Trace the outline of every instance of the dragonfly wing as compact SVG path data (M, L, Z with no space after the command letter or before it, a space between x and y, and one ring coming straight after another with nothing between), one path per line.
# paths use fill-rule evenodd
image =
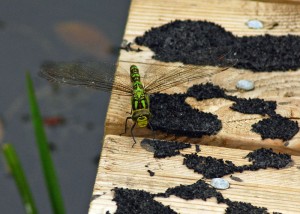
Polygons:
M184 65L176 67L156 66L151 66L146 71L150 76L146 78L149 80L145 85L145 90L149 93L154 93L162 91L181 84L192 80L199 79L213 75L224 71L233 66L237 63L237 59L233 58L234 54L231 47L226 47L219 49L209 49L205 52L202 52L203 56L206 60L204 60L199 64L221 66L217 68L205 68L200 66L194 65ZM210 56L213 59L209 59ZM207 61L207 63L203 62Z
M115 75L116 65L104 63L96 62L47 62L42 64L40 74L39 75L52 82L55 82L77 86L83 86L87 87L101 90L107 92L111 92L115 94L128 96L132 96L132 88L130 84L130 78L128 74L120 75Z
M180 66L174 69L170 70L170 74L157 77L156 81L151 82L149 85L145 86L145 90L149 93L154 93L166 90L173 87L181 84L187 82L197 79L201 79L205 77L211 76L218 73L222 72L228 69L230 67L222 68L217 69L219 70L205 68L198 66L194 66L188 65L186 66Z

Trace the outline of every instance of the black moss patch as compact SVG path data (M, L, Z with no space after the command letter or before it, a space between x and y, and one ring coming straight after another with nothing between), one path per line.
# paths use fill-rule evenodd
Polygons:
M184 157L183 163L187 168L192 169L196 172L202 174L206 178L219 178L225 175L231 174L237 172L242 172L246 170L255 171L261 169L265 169L269 167L278 169L286 167L290 163L292 162L291 156L287 154L280 154L274 153L272 149L266 149L262 148L249 153L246 157L247 157L249 161L252 161L252 164L247 165L237 166L230 161L221 159L217 159L209 156L208 157L198 156L196 153L183 155Z
M271 116L276 115L275 110L278 104L274 101L266 101L262 99L257 98L251 99L239 98L235 96L231 96L226 94L224 89L212 84L213 83L207 83L205 84L194 85L188 89L186 95L189 96L196 98L199 101L207 99L218 98L223 98L234 102L234 104L230 107L231 109L242 113L249 114L259 114L263 115L267 114Z
M300 67L300 37L291 35L283 36L275 36L267 35L263 36L237 37L220 26L211 22L203 21L190 21L192 20L181 21L177 20L156 28L152 28L142 36L135 39L135 42L139 45L148 46L155 54L154 58L161 61L170 62L182 62L187 64L206 65L217 65L219 57L225 53L227 58L234 58L238 60L234 67L246 69L250 69L254 71L280 71L295 70Z
M150 170L147 170L147 171L151 177L155 175L156 174L152 171Z
M295 70L300 67L300 51L300 37L291 35L281 36L277 36L265 35L263 36L254 36L238 38L237 42L239 47L237 50L237 57L239 62L233 67L250 69L254 71L282 71Z
M131 214L140 213L144 213L148 214L153 213L163 213L177 213L168 206L165 206L159 202L155 201L153 197L169 197L172 195L182 198L186 200L201 199L205 201L210 198L215 197L218 203L224 203L228 205L225 213L239 214L240 213L263 214L268 213L266 208L253 206L252 204L243 202L233 201L227 198L224 198L222 194L205 182L205 180L200 179L196 183L189 185L180 185L172 188L168 188L164 193L152 194L142 190L137 190L118 188L113 189L115 193L113 200L117 202L117 214L122 213L122 214L133 213ZM223 172L231 172L247 170L257 170L263 168L271 167L279 169L285 167L292 161L290 155L284 154L278 154L273 152L272 149L259 149L249 153L246 157L250 161L252 161L252 165L236 166L230 161L224 161L221 159L217 159L210 157L205 158L194 154L188 155L184 155L186 163L189 163L195 171L200 172L204 170L208 177L222 177L219 175L227 174ZM208 173L211 167L217 174L212 176L212 173Z
M214 98L223 98L234 102L230 109L246 114L257 114L270 116L272 118L265 119L252 126L252 131L261 134L263 139L267 138L287 140L291 139L299 130L298 123L276 114L277 103L274 101L267 101L257 98L251 99L239 98L235 96L227 95L223 89L210 83L205 84L195 85L189 88L186 94L175 94L171 95L158 93L150 95L150 109L153 116L151 120L152 129L162 131L170 134L174 134L178 136L199 137L216 134L222 128L222 124L216 115L210 113L206 113L193 109L189 105L185 103L185 99L189 96L195 97L198 100L202 100Z
M189 64L196 64L201 65L214 64L213 58L215 59L220 56L220 53L209 53L214 56L209 56L207 53L207 47L215 47L230 46L235 44L235 37L230 32L226 32L224 28L210 22L202 21L189 21L176 21L160 26L162 27L153 28L145 33L142 37L136 37L135 42L139 45L148 46L155 54L154 58L161 61L170 62L181 62Z
M207 99L216 98L222 98L230 100L234 102L232 106L230 107L232 110L240 112L246 114L256 114L265 115L267 114L271 116L276 115L275 110L278 104L274 101L266 101L262 99L257 98L251 99L239 98L235 96L231 96L226 94L224 90L218 86L214 85L211 83L207 83L205 84L194 85L187 90L187 96L190 96L195 98L199 101Z
M271 149L264 149L262 148L249 153L246 157L250 161L252 161L253 165L254 165L260 168L264 169L269 167L278 169L286 167L288 164L292 162L291 155L287 154L276 153Z
M252 131L261 134L262 138L281 139L285 141L291 139L299 130L298 123L276 114L277 103L274 101L267 101L257 98L251 99L239 98L235 96L227 95L223 89L210 83L195 85L189 88L186 94L176 94L172 95L162 94L155 94L151 96L151 103L150 108L154 116L151 122L155 130L160 130L169 133L179 135L185 135L189 137L200 137L204 135L212 135L217 133L221 129L222 125L220 120L218 120L217 116L212 114L201 112L195 109L192 109L188 104L184 103L187 96L195 97L198 100L202 100L214 98L222 98L230 100L234 102L230 109L246 114L253 114L268 115L271 117L252 125Z
M116 214L120 213L124 214L131 213L144 213L148 214L153 213L177 213L168 206L165 206L159 202L155 201L153 197L164 197L166 198L172 195L182 198L186 200L201 199L205 201L210 198L215 197L218 203L224 203L228 205L228 207L225 212L227 213L238 214L249 213L253 214L268 213L267 208L261 207L256 207L249 203L233 201L227 198L224 198L222 194L205 182L204 180L200 179L196 183L189 185L180 185L172 188L168 188L164 193L151 194L145 191L141 190L136 190L120 188L114 188L115 195L113 200L117 202L117 209Z
M216 134L220 130L222 126L221 121L217 117L217 116L210 113L204 113L192 108L187 104L185 102L187 95L183 94L178 94L170 95L158 93L150 96L150 106L151 112L153 116L150 122L153 130L160 130L167 133L172 134L179 136L197 137L201 137L204 135L211 135Z
M157 213L166 214L176 214L176 212L172 210L169 206L165 206L161 203L154 200L152 195L149 193L145 191L141 190L136 190L120 188L114 188L114 197L113 202L114 200L117 204L117 210L114 214L138 214L142 213L149 214Z
M188 200L199 199L201 199L205 201L209 198L214 197L216 198L218 203L224 203L224 199L221 193L217 192L215 188L209 186L205 181L200 179L196 183L189 185L181 185L173 188L169 188L164 192L166 193L159 193L154 195L154 196L159 197L168 197L172 195Z
M249 114L272 115L276 115L275 110L277 106L276 102L274 101L265 101L262 99L257 98L253 99L245 99L240 98L236 99L232 106L230 108L234 110L242 113Z
M187 143L178 142L174 141L166 141L160 140L154 139L156 140L150 139L143 139L141 143L142 147L146 147L151 149L154 153L154 158L162 158L174 156L180 154L179 150L181 150L187 148L191 148L191 144Z
M258 207L251 205L253 204L243 202L229 201L226 204L228 205L227 209L225 211L226 214L242 214L246 213L253 214L267 214L267 208L262 207Z
M198 156L197 153L193 153L195 154L190 154L184 155L185 159L184 157L183 163L187 168L192 169L196 172L201 174L206 178L219 178L225 176L223 175L231 174L238 171L240 172L244 171L242 167L235 166L231 161L225 161L222 159L218 159L208 156L209 157Z
M298 123L287 118L283 117L279 115L278 115L265 119L264 119L252 125L252 131L259 133L262 137L262 139L268 139L266 138L277 139L281 139L285 141L290 140L294 135L298 133L299 129Z
M154 197L168 197L172 195L182 198L186 200L201 199L205 201L209 198L215 197L217 201L217 203L224 203L228 205L227 210L226 208L225 213L232 214L242 214L246 213L255 214L263 214L268 213L266 208L253 206L252 204L243 202L231 201L230 199L224 198L222 194L205 182L205 181L201 179L196 182L196 183L189 185L181 185L176 187L170 188L169 188L163 193L153 194Z
M218 86L214 85L211 83L207 83L205 84L193 85L193 86L189 88L187 92L187 96L190 96L195 98L199 101L207 99L216 98L225 98L226 96L224 89L222 89Z

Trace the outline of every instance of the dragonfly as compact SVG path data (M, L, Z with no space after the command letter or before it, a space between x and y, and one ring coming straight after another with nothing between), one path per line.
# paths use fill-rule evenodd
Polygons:
M149 95L155 93L161 92L165 90L193 80L200 79L211 76L226 70L235 63L235 60L219 60L229 66L213 68L206 68L195 65L181 65L176 67L157 65L151 65L146 68L142 77L139 66L132 64L127 70L120 66L97 62L87 62L83 61L75 62L52 62L44 63L41 67L40 76L52 82L54 82L97 89L114 94L131 97L131 111L125 122L125 130L123 134L127 132L127 123L130 118L133 122L131 129L131 135L135 146L136 142L133 132L136 124L140 127L145 127L148 125L152 130L151 123L150 100ZM114 72L117 66L118 72Z

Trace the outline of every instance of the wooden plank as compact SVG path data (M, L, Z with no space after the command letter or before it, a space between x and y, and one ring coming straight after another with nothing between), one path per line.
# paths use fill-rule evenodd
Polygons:
M93 214L106 213L106 211L115 212L116 208L116 203L112 201L113 195L112 188L119 187L135 189L142 189L154 193L164 192L167 188L176 186L181 184L186 185L192 184L202 177L202 175L195 173L182 164L183 160L183 156L176 156L163 159L157 159L153 158L153 153L147 151L141 147L139 143L132 148L132 138L109 135L105 138L95 185L93 195L102 195L91 202L89 213ZM292 167L278 170L274 169L270 169L255 171L246 171L243 173L237 173L233 175L241 178L243 182L232 181L228 176L224 176L231 184L230 188L226 190L220 191L224 197L234 201L242 201L250 203L256 206L262 206L268 208L269 213L275 211L285 213L300 213L300 171L298 167L300 166L300 157L296 156L291 156L295 163ZM223 213L227 206L223 204L217 204L214 198L207 201L197 200L187 201L173 196L169 198L154 198L166 205L168 205L177 212L182 213ZM246 150L232 149L219 147L205 146L201 146L201 151L199 154L203 156L211 156L231 161L237 165L250 164L243 158L250 152ZM195 153L195 147L193 144L192 148L183 150L183 154ZM149 177L148 169L156 172L153 177ZM141 137L136 140L140 141Z
M220 25L237 36L251 36L268 34L275 35L285 35L289 34L300 35L300 5L295 1L290 1L286 5L282 1L270 2L231 0L224 1L218 0L188 0L184 1L176 0L133 0L131 6L124 38L132 43L135 37L140 36L152 27L157 27L177 19L207 20ZM191 184L200 179L201 175L195 173L182 165L182 157L178 156L159 160L153 158L153 154L148 152L141 148L139 142L142 138L137 138L138 142L135 147L131 148L133 142L131 137L119 137L118 135L123 132L125 119L130 111L130 98L112 94L108 110L105 130L106 136L104 142L93 195L101 195L91 202L89 213L105 213L109 210L112 214L116 209L116 204L112 200L114 187L125 187L135 189L142 189L153 193L164 192L168 187L172 187L182 184ZM218 146L201 146L201 155L206 156L210 155L214 157L233 161L236 165L248 163L242 158L252 149L263 147L271 147L278 151L287 152L296 155L300 155L300 136L299 132L291 141L285 143L280 140L262 140L259 135L250 131L252 124L262 119L262 115L248 115L235 112L229 109L231 102L221 99L214 99L198 102L192 98L187 98L186 102L195 108L218 115L222 122L223 128L217 135L204 137L200 139L179 138L178 141L187 141L192 143ZM226 89L228 94L246 98L262 98L268 100L276 100L278 104L276 112L295 121L300 122L300 76L299 72L254 73L250 71L230 68L225 72L211 77L175 87L164 92L172 94L186 91L192 84L210 81L219 86ZM265 206L270 212L275 211L285 213L300 213L300 169L300 157L292 156L296 164L292 167L280 170L269 169L252 172L246 172L236 175L244 181L242 182L231 181L231 188L221 193L225 196L233 200L248 202L256 206ZM224 204L219 205L213 200L204 201L200 200L185 201L174 196L166 199L156 198L179 213L223 213L226 208ZM179 64L158 62L152 59L153 54L147 47L140 47L143 51L138 53L121 51L119 65L128 70L130 65L134 63L140 67L141 73L151 64L156 64L164 66L173 66ZM240 92L235 89L235 82L241 79L250 79L256 82L256 90L248 92ZM249 29L244 23L250 19L259 19L269 26L278 23L277 27L258 30ZM147 129L135 128L135 135L142 137L151 137L152 133ZM173 138L162 133L157 133L157 138ZM116 74L126 77L127 73L118 70ZM190 153L195 151L194 145L191 149L187 149L183 153ZM148 169L156 172L154 177L149 176ZM147 163L149 168L144 167Z
M300 5L238 0L218 1L219 0L203 1L193 0L183 1L165 0L167 1L151 0L133 0L131 6L124 38L129 41L133 41L135 37L140 36L152 27L156 27L167 23L176 19L182 19L205 20L215 22L234 34L238 36L262 35L266 33L274 35L284 35L289 34L300 35ZM262 98L266 100L273 100L277 101L278 105L276 112L295 121L300 122L300 95L300 72L270 72L255 73L246 70L230 68L226 71L211 77L210 79L198 80L164 91L166 93L184 93L186 89L194 84L198 84L209 80L213 83L227 90L227 94L247 98ZM209 145L225 146L234 148L253 149L262 147L271 147L278 151L299 155L300 153L300 132L296 135L288 142L284 142L270 139L262 140L260 135L251 131L251 125L264 118L262 115L248 115L235 112L228 107L233 103L222 99L214 99L198 102L190 98L185 101L192 106L201 110L215 114L222 120L223 127L221 131L216 135L208 137L203 137L201 143ZM105 133L119 135L124 129L125 118L128 116L131 108L129 98L122 96L112 95L107 116ZM165 63L156 61L151 58L153 54L147 47L140 47L143 51L138 53L132 52L121 51L119 62L120 66L128 70L130 65L134 63L139 66L142 73L150 64L157 64L171 67L180 63ZM253 18L258 19L267 23L276 22L279 24L274 28L257 30L249 29L245 24L246 21ZM254 81L256 86L255 90L248 92L243 92L235 90L235 83L241 79L249 79ZM143 129L135 128L135 136L151 136L151 132L147 129ZM157 133L158 138L171 138L174 136L166 136L165 133ZM122 75L128 79L128 73L123 73L119 70L116 75ZM199 142L199 139L189 139L190 142ZM178 140L187 140L185 137ZM127 132L127 136L131 135Z

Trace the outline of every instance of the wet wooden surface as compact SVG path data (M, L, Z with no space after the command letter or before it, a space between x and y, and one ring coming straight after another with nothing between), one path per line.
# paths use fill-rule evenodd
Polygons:
M133 42L134 38L142 35L152 27L157 27L177 19L207 20L220 25L237 36L249 36L269 34L274 35L300 34L300 5L295 1L289 1L288 5L282 2L230 0L226 1L210 0L204 1L192 0L183 1L175 0L133 0L131 6L124 37L128 42ZM142 150L139 145L131 150L132 138L118 136L123 132L125 119L130 111L130 97L112 95L107 115L105 132L108 136L104 142L99 169L93 195L107 193L92 201L90 208L90 213L105 213L107 209L112 211L116 208L115 203L111 201L112 195L111 189L116 186L148 190L155 192L163 191L168 187L183 184L190 184L199 179L199 175L189 171L178 163L171 164L173 160L179 160L180 156L173 159L159 161L152 158L151 154ZM190 139L185 137L177 138L177 141L181 141L210 146L206 147L209 152L204 154L230 159L238 159L251 150L263 147L270 148L295 155L300 155L300 132L287 142L268 139L262 141L261 136L251 131L251 125L268 116L241 114L230 109L231 102L223 99L212 99L199 102L189 97L186 102L199 110L216 114L222 122L223 129L214 136L206 136L199 139ZM260 98L277 101L278 106L275 112L300 123L300 71L261 73L254 73L248 70L230 68L224 72L211 77L175 87L164 92L169 94L184 92L192 85L209 81L225 89L229 95L247 98ZM248 172L238 175L245 180L242 184L234 182L231 189L221 193L233 200L238 200L252 203L257 206L267 207L271 211L278 211L284 213L300 213L298 206L300 202L299 187L299 169L295 167L278 171L270 169L252 173ZM225 205L217 205L214 200L206 202L198 200L189 202L174 197L170 199L164 199L164 204L169 204L181 213L199 213L199 209L205 213L224 213ZM153 54L147 47L140 47L143 52L127 52L122 49L119 60L119 65L126 69L133 63L140 67L141 73L151 64L166 66L173 66L177 64L159 62L152 59ZM248 79L255 82L255 90L247 92L236 91L235 84L239 79ZM157 168L159 162L164 166L155 177L150 177L144 165L144 161L153 162ZM250 19L258 19L265 23L265 28L258 30L249 29L245 24ZM135 135L139 137L151 137L152 133L148 129L136 128ZM170 139L174 138L158 131L157 138ZM129 74L117 71L116 75L121 75L125 77ZM299 159L295 156L296 162L299 167ZM181 169L173 172L173 167ZM163 164L165 161L170 164ZM126 136L130 136L129 132Z

